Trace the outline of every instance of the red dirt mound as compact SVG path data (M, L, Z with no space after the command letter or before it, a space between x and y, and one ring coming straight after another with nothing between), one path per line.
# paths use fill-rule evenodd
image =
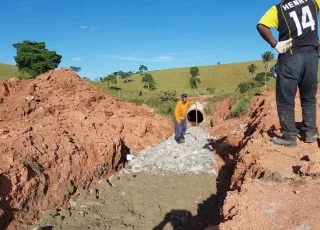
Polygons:
M123 103L112 97L108 96L70 70L62 68L42 75L34 80L21 80L0 82L0 207L0 229L4 229L9 226L9 229L23 229L24 224L30 224L43 211L65 205L72 194L76 195L83 188L87 188L90 184L98 179L107 177L124 164L129 149L133 150L135 153L149 145L158 143L174 133L172 123L169 119L153 114L150 108L129 103Z
M302 137L298 134L298 146L294 148L288 148L274 145L271 141L272 136L281 135L275 96L275 92L269 92L261 96L256 97L252 100L249 111L246 115L241 118L224 120L212 128L212 135L221 134L216 143L228 142L231 147L222 149L216 148L215 153L218 159L222 157L223 165L218 173L223 176L229 173L230 178L217 177L226 183L230 185L222 209L223 221L219 226L219 230L230 229L320 229L319 213L315 211L320 204L318 200L320 184L319 178L320 172L320 151L318 143L304 143ZM301 129L302 114L299 93L296 97L295 106L297 128ZM318 102L317 111L317 123L320 128L320 89L317 95ZM245 129L237 135L231 132L242 124L247 124ZM235 166L227 168L232 172L224 172L227 164ZM221 189L218 184L217 190ZM229 163L230 158L233 162Z

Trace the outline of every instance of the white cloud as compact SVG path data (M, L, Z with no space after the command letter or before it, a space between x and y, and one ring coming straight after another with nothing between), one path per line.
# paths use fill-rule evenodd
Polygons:
M74 57L76 58L72 58L72 60L77 61L81 61L83 59L80 57Z
M160 61L172 61L173 59L173 57L169 56L162 56L155 58Z
M171 52L167 54L167 55L171 56L185 54L189 54L204 53L211 53L214 51L210 50L190 50L192 51L188 50L190 51L186 50L188 51L175 52Z
M168 55L178 55L180 53L178 52L172 52L168 53Z
M93 31L97 30L97 28L93 26L88 27L90 26L81 26L78 28L83 29L87 29L91 31Z
M152 62L159 62L172 61L173 59L173 57L167 56L161 56L153 58L143 58L139 57L125 56L116 56L112 55L111 58L120 60L131 61L135 61Z

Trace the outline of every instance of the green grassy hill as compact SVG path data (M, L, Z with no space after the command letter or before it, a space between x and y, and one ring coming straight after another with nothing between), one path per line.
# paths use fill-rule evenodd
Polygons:
M13 77L19 77L19 75L20 75L16 66L5 64L0 63L0 80L6 80Z
M201 82L197 91L201 94L205 94L207 88L215 88L217 93L224 92L233 92L241 81L249 80L247 66L252 63L258 66L256 73L263 72L264 68L262 61L248 61L250 62L245 62L207 66L198 66L200 73ZM176 90L178 94L184 92L192 94L192 92L188 83L190 75L189 71L190 67L180 68L155 71L150 71L157 84L156 89L153 91L143 89L142 76L138 74L131 77L133 81L129 83L123 83L123 79L118 79L118 84L109 86L120 88L122 93L132 94L136 94L141 90L144 95L155 96L160 90ZM268 82L268 89L274 89L274 85L275 81L273 79ZM104 83L94 83L98 86L107 90ZM276 63L276 59L271 62L271 67ZM111 93L116 93L111 90Z

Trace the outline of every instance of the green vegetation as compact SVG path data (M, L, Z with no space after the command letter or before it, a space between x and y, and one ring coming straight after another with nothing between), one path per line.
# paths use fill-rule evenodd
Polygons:
M16 66L5 64L0 63L0 80L6 80L13 77L19 77L19 72L17 68L16 67Z
M177 98L176 95L176 91L172 91L169 90L165 91L160 91L158 94L158 98L159 96L160 101L164 101L175 100Z
M26 74L30 75L33 78L50 70L57 68L61 61L62 56L57 54L55 51L51 51L46 49L45 42L38 42L24 41L22 42L13 44L13 47L17 49L17 55L14 57L19 71L24 74L23 77L27 76Z
M267 83L266 77L267 79L267 70L269 69L271 61L274 59L274 54L273 54L269 51L268 51L262 54L262 60L264 65L265 71L266 72L265 75L265 92L267 89L267 85L266 81Z
M156 83L153 77L150 73L146 73L142 79L142 83L144 83L144 88L147 87L149 91L150 90L154 90L156 85Z
M253 78L255 72L258 68L255 64L251 64L246 68L248 68L248 72L249 72L250 79L254 79Z
M215 103L226 96L231 96L233 99L232 107L230 116L238 116L244 113L248 107L251 98L263 91L263 86L266 85L268 90L274 90L275 86L275 80L267 70L276 62L272 53L267 52L262 55L262 60L258 61L244 62L228 64L217 63L217 65L180 68L153 71L149 71L145 65L138 66L139 71L135 73L131 71L125 72L121 70L99 78L100 80L90 82L97 86L108 94L118 98L122 101L127 101L139 104L145 104L155 109L155 112L165 115L172 119L176 102L182 93L186 93L190 96L196 95L207 95L207 104L205 107L207 114ZM26 73L19 73L17 67L10 65L0 64L0 79L5 80L12 77L30 78L30 75ZM197 88L192 89L189 76L199 78L201 72L201 84L197 84ZM76 67L75 71L79 70ZM258 70L262 71L257 73Z
M147 66L143 65L140 65L139 69L139 73L142 75L144 72L148 70Z
M120 100L132 102L138 104L145 104L155 109L155 112L165 115L172 119L176 102L182 93L186 93L190 96L197 94L204 95L208 95L207 102L205 109L207 113L216 102L226 96L231 96L236 98L232 105L232 112L231 116L237 116L243 114L248 107L249 100L248 98L260 92L259 88L263 86L263 82L264 78L261 79L261 73L257 73L256 77L252 77L258 68L264 69L264 63L260 61L246 62L240 63L209 66L205 66L164 70L160 71L147 71L147 67L143 65L139 66L138 74L126 73L119 71L112 74L118 79L124 79L124 81L118 81L111 86L111 81L106 79L102 82L92 82L97 86L110 95L120 98ZM271 80L270 89L274 89L274 79L267 77L267 81ZM201 71L201 82L199 77ZM273 59L270 63L275 62ZM266 75L263 73L263 77ZM109 82L106 84L103 82Z
M106 82L107 84L107 88L110 88L110 83L113 84L117 84L117 77L113 74L109 74L109 75L103 78L100 78L101 83L102 82Z
M229 117L238 117L247 112L249 108L251 99L252 99L253 95L251 93L249 96L245 96L241 95L239 96L235 99L231 109Z
M70 70L71 70L77 73L81 71L81 67L74 66L70 66Z
M179 68L155 71L148 71L147 73L151 74L156 84L156 89L152 90L145 89L142 80L143 76L139 73L130 75L130 81L126 82L120 81L114 86L121 89L123 91L133 92L134 90L138 95L141 90L144 96L145 95L157 97L157 92L169 90L175 90L177 94L186 93L190 95L193 95L197 93L201 95L208 94L208 88L215 89L213 93L232 93L237 87L239 83L244 81L249 80L247 65L254 64L263 71L264 67L262 61L253 61L251 62L245 62L229 64L224 64L208 66L198 66L199 72L201 75L201 84L198 84L198 88L193 92L189 82L190 76L190 67L184 68ZM270 90L274 89L275 82L273 78L267 86ZM272 60L270 64L271 65L275 64L276 60Z
M191 77L189 79L189 83L191 88L194 93L197 88L198 90L198 84L202 82L201 81L199 77L198 78L199 72L199 68L197 67L191 67L190 70Z

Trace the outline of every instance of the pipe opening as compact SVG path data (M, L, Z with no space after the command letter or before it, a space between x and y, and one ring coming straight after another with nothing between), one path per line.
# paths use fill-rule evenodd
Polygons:
M187 117L188 121L194 125L202 123L204 119L203 113L199 110L190 110L187 115Z

